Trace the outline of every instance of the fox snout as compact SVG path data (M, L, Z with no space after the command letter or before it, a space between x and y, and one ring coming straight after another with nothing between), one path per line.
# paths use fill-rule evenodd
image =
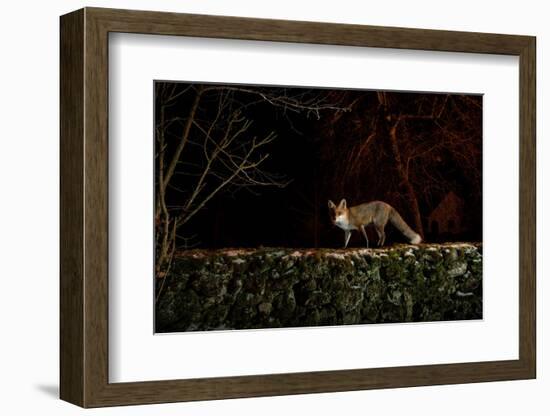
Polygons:
M333 220L334 225L341 227L347 225L347 217L346 219L344 215L338 215L340 216L335 216Z

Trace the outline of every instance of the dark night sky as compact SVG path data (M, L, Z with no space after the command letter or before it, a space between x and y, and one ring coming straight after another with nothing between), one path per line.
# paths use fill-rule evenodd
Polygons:
M435 94L422 94L387 92L382 100L376 91L299 89L289 87L284 91L295 97L323 97L324 102L334 102L352 109L347 112L321 110L318 117L303 111L295 112L268 103L254 94L231 93L236 105L243 106L242 115L254 123L239 139L244 143L273 131L278 136L261 152L270 154L262 165L262 170L279 175L290 182L285 188L271 187L229 188L219 192L186 224L177 232L180 237L193 237L192 241L202 248L275 246L296 247L340 247L343 243L343 231L334 227L330 222L327 204L328 198L337 202L345 196L350 206L378 198L393 205L413 229L413 216L404 186L396 170L395 153L388 139L389 129L396 118L405 114L417 116L401 123L398 132L398 147L418 201L426 241L481 240L481 165L482 97ZM206 163L200 144L203 136L198 128L192 127L190 136L197 145L186 147L181 156L178 173L172 178L166 201L175 216L196 186L198 176L189 176L185 171L200 173ZM452 234L435 234L429 230L429 215L450 191L466 202L461 213L463 226L460 232ZM182 93L166 110L166 118L180 117L166 129L168 145L166 151L167 159L172 155L180 137L192 102L192 88L183 93L188 84L177 84ZM216 111L219 91L212 91L200 99L198 117L203 127L211 125ZM386 228L387 244L406 241L389 223ZM363 244L359 233L355 233L349 245L358 246ZM247 87L280 94L281 88ZM156 89L170 87L175 84L156 82ZM156 120L158 125L160 101L157 97ZM213 186L216 179L214 175L208 184ZM429 119L424 115L433 115L435 119ZM218 132L223 134L223 125Z

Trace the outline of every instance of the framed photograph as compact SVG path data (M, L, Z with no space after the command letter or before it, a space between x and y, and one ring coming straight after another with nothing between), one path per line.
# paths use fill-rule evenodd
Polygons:
M91 8L85 8L61 17L61 369L60 398L83 407L91 407L524 379L536 377L535 288L535 37Z

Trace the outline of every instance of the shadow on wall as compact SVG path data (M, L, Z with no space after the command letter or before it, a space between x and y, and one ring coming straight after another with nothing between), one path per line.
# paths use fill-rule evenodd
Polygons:
M40 392L52 398L58 399L59 397L59 387L58 385L48 384L38 384L40 385L35 385L35 389Z

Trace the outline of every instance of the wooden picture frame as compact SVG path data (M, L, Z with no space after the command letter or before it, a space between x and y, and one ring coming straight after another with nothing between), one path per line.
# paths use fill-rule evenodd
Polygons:
M535 158L535 93L535 37L321 23L91 8L84 8L61 17L61 96L61 155L60 335L60 395L62 399L83 407L92 407L342 391L536 378L535 275L536 222ZM340 45L510 55L519 56L520 181L519 324L519 360L514 360L297 373L122 383L109 383L108 370L108 35L115 32Z

